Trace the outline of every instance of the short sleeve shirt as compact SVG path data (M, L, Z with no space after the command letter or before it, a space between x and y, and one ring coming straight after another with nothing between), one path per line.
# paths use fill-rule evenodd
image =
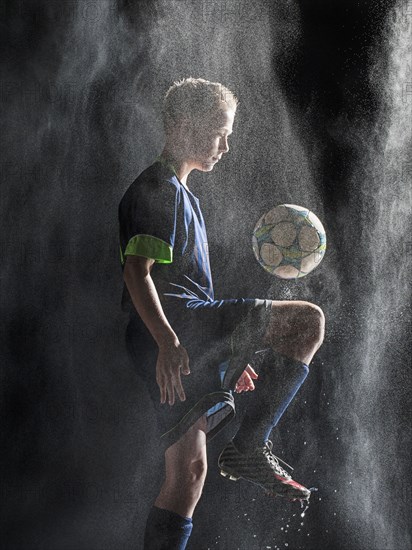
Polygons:
M206 229L198 198L185 188L178 178L172 166L159 157L154 163L143 171L125 192L119 205L120 260L123 271L127 255L138 255L156 260L150 273L162 302L169 302L178 298L211 301L215 300L208 251L208 245ZM122 309L130 312L134 307L126 285L123 286Z

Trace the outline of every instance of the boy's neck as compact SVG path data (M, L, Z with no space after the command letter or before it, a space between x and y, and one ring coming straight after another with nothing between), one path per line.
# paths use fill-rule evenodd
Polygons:
M188 190L187 182L187 178L191 170L190 170L187 162L183 160L176 158L178 157L165 148L159 156L174 172L177 177L183 186Z

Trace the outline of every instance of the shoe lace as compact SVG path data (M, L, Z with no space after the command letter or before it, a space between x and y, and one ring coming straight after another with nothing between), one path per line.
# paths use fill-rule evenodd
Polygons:
M277 473L283 477L291 478L290 474L279 465L279 461L291 470L293 471L293 467L292 467L280 458L276 456L272 453L273 444L272 441L268 440L265 445L263 449L263 453L266 457L270 464L273 465Z

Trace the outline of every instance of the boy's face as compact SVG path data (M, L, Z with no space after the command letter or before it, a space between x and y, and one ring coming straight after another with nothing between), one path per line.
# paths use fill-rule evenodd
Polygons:
M192 124L186 129L184 138L185 144L186 161L195 169L205 172L211 171L215 165L221 158L223 154L229 151L228 141L228 137L232 132L235 113L234 109L220 108L197 125Z

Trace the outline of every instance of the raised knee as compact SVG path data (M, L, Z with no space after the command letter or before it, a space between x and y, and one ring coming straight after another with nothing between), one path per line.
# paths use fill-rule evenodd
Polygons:
M207 464L202 460L198 460L190 464L187 471L186 482L180 489L183 492L194 502L196 502L200 499L203 489L207 472Z
M206 461L201 459L202 460L197 460L191 463L189 467L189 473L191 482L197 484L203 484L207 473L207 465Z
M325 329L325 317L323 312L321 308L315 304L308 302L303 302L301 308L301 314L304 320L307 327L307 334L314 342L314 343L319 345L323 342Z

